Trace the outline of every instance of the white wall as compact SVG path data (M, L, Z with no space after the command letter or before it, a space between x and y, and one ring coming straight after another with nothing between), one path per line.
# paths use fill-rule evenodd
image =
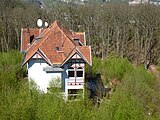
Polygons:
M49 87L49 85L50 81L59 77L61 80L62 78L62 73L60 72L47 72L43 70L43 68L49 66L43 59L31 59L30 61L29 59L28 66L28 78L29 80L33 80L38 86L41 89L39 90L44 90L42 91L47 92L47 87Z
M68 89L83 89L84 87L84 83L80 85L76 86L78 85L68 85L67 82L72 82L72 81L74 82L75 81L75 77L71 78L72 77L68 78L68 67L71 66L74 68L77 67L82 67L84 71L83 76L83 77L76 78L77 82L84 82L85 73L84 66L85 68L85 64L83 63L77 63L76 65L73 63L65 64L64 66L64 70L63 74L62 72L48 72L44 71L44 67L45 68L50 66L37 54L34 56L33 56L31 60L30 59L27 65L28 71L28 78L29 80L33 80L38 86L40 90L44 91L46 94L47 90L48 86L49 88L49 83L53 80L57 78L60 78L62 80L60 84L62 84L62 88L64 93L68 94ZM76 58L80 58L80 56L73 56L73 58L76 57Z

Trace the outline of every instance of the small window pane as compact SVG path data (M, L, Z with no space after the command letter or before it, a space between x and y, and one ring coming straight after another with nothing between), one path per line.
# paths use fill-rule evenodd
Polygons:
M77 77L83 77L83 71L77 71Z
M69 77L74 77L74 71L68 71Z

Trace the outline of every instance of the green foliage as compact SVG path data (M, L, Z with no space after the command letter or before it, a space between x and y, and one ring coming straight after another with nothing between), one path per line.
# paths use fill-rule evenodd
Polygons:
M114 56L110 56L112 57L107 57L104 61L102 66L103 66L104 73L103 73L107 78L111 78L111 79L115 78L119 80L121 80L126 72L131 71L133 68L130 62L125 58L118 58Z
M137 68L135 68L130 71L125 73L124 77L122 78L121 83L117 86L116 90L113 94L113 96L110 101L108 107L109 111L109 116L110 118L114 118L114 120L121 120L119 119L128 120L146 119L150 117L151 117L148 113L154 116L153 114L158 114L153 112L156 108L152 101L153 97L151 96L155 95L155 92L153 88L152 88L155 82L155 78L152 74L148 73L147 72L144 68L140 67Z
M58 77L54 79L50 82L49 87L58 88L62 87L61 86L61 79Z
M122 58L114 56L110 56L108 57L103 60L102 60L99 58L93 57L92 62L93 60L93 64L91 68L88 67L88 65L86 70L88 74L89 73L93 73L91 74L94 75L98 73L99 73L104 76L105 76L106 79L112 79L117 78L115 79L121 80L126 72L132 71L133 67L129 61L125 58ZM90 72L89 71L90 69Z
M86 67L86 73L89 74L91 73L93 75L97 73L100 73L101 72L102 64L102 60L100 58L94 57L93 56L92 63L93 61L92 66L91 68L88 64Z
M155 76L149 73L142 67L133 67L131 63L125 58L118 58L114 56L112 56L107 58L100 63L101 68L99 68L101 74L105 76L105 79L109 79L111 80L116 78L117 80L121 80L121 81L117 86L109 102L107 101L103 103L102 104L100 108L100 112L102 116L100 116L100 119L104 119L106 118L102 115L106 113L107 119L120 120L133 120L146 119L150 118L151 119L155 119L156 117L154 116L158 116L159 111L157 107L159 98L157 96L159 93L156 92L155 87L155 83L156 85L156 89L160 84L156 83L155 79ZM96 59L93 59L93 63L94 61Z
M153 110L153 106L151 105L153 105L152 101L153 97L154 96L156 91L155 91L153 87L156 81L155 82L155 77L151 74L146 72L146 70L144 68L141 67L137 68L130 72L125 75L122 81L123 82L123 86L121 86L123 90L128 92L135 100L143 105L143 108L146 110L144 111L147 115L149 111L152 115Z
M0 87L3 87L3 84L6 84L10 86L15 87L17 84L18 81L19 83L21 79L22 80L26 74L26 72L25 68L21 68L22 56L17 50L17 52L15 51L11 51L7 53L0 53L0 59L1 57L0 62Z
M147 72L141 67L136 68L132 67L130 63L126 59L113 57L106 58L105 60L101 60L96 58L92 59L94 64L92 69L94 72L92 73L103 73L103 75L107 74L106 77L121 79L121 83L117 86L110 99L105 98L101 104L99 108L95 108L86 97L85 100L77 101L64 101L60 95L59 96L59 91L54 90L50 93L45 94L37 90L37 86L31 81L29 85L24 79L25 72L18 72L23 70L20 66L22 59L20 53L15 51L11 51L7 53L0 53L0 86L0 119L4 120L8 119L17 120L17 119L26 120L30 119L35 120L43 119L46 120L77 120L98 120L96 119L105 120L134 120L159 119L159 106L160 108L159 100L160 96L159 92L160 88L160 83L155 81L155 77ZM107 73L108 70L113 72Z
M118 120L136 120L140 119L143 120L145 115L144 114L144 109L140 102L137 101L129 95L128 91L124 91L120 89L117 89L117 90L113 96L110 102L109 101L108 109L109 119Z

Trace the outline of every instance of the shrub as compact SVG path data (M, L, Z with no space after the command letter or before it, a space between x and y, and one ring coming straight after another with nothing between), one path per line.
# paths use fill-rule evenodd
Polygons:
M103 74L104 74L106 78L115 79L115 78L119 80L121 80L126 72L131 71L133 68L130 62L125 58L118 58L114 56L109 56L111 57L107 57L104 61L102 67L103 65L102 71L103 69Z

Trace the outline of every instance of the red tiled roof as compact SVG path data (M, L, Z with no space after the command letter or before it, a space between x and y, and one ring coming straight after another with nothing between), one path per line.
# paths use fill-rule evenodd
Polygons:
M22 39L21 44L21 51L27 50L30 46L32 44L29 44L30 40L30 37L33 36L34 38L32 42L33 43L35 38L39 36L45 29L31 28L22 28L21 31L21 38L22 36L21 41Z
M77 32L73 33L72 37L75 39L79 39L82 44L85 45L86 45L85 36L85 32Z
M34 39L34 42L29 46L25 45L28 44L28 43L25 37L26 35L26 28L25 31L22 35L22 50L27 50L24 61L22 65L22 66L26 64L29 59L31 59L34 54L38 51L40 51L40 53L43 53L43 57L45 54L45 58L49 61L46 61L52 65L57 64L63 64L64 61L68 58L75 48L83 56L87 63L91 65L91 52L90 47L86 46L76 46L72 37L73 35L73 33L72 33L63 27L61 27L55 20L55 22L51 24L51 26L45 29L43 33L42 31L41 34L38 34L42 37L36 36L40 38L38 39ZM74 32L74 35L81 36L83 35L83 39L84 37L84 32L83 34L81 33L75 34ZM35 32L35 37L37 34L37 30L36 28L34 32L33 33ZM23 36L24 34L25 36Z
M76 46L70 53L68 56L68 58L67 56L62 65L62 66L71 58L76 54L76 53L80 55L83 60L90 65L92 65L91 54L91 47L89 46L90 47L86 46Z
M91 47L89 46L90 47L86 46L77 46L77 50L79 50L79 51L84 57L88 63L88 64L92 65L91 54Z

